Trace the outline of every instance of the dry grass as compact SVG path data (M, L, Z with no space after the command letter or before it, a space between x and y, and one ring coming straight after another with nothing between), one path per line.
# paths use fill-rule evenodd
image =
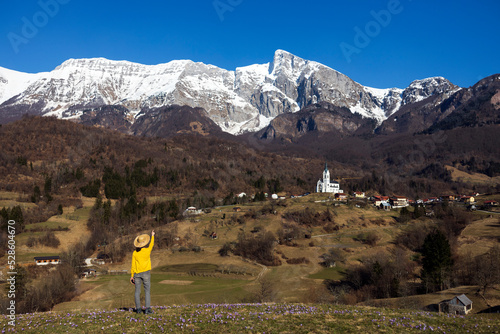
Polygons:
M481 184L491 185L500 184L500 177L490 177L484 174L478 173L473 173L471 174L461 171L454 167L450 166L445 166L446 169L451 172L451 176L453 181L457 181L480 185Z
M500 239L500 224L498 216L474 221L462 231L459 241L460 242L459 253L463 255L469 253L474 256L486 253L490 248L497 244Z
M488 308L492 305L496 305L500 304L500 290L496 289L492 289L488 290L486 302L477 292L480 289L476 286L462 286L434 293L404 297L373 300L361 304L379 307L388 307L420 309L429 308L433 309L438 304L443 301L451 299L458 295L465 294L473 303L472 313L476 313Z
M178 234L183 239L188 233L194 236L193 243L202 246L203 251L198 253L192 252L173 253L169 250L154 249L152 255L153 273L160 276L158 283L166 289L158 302L173 301L180 303L187 302L209 301L213 298L226 298L230 301L236 301L238 294L254 290L258 287L257 278L265 275L277 282L278 295L282 301L298 302L306 300L311 290L322 288L322 280L309 277L324 271L320 264L320 255L327 252L330 247L346 248L346 261L341 265L346 266L356 263L363 257L393 248L392 239L407 225L397 224L394 218L398 213L394 211L387 212L378 210L369 206L365 208L351 207L344 205L334 207L332 202L316 202L329 197L321 194L313 194L306 197L286 200L287 207L276 206L277 215L267 214L256 220L248 219L244 225L230 221L232 216L240 217L250 210L258 211L269 202L238 205L243 211L235 213L232 206L213 209L210 214L205 214L178 222ZM335 222L341 226L340 230L332 233L325 233L321 227L312 228L313 239L297 240L297 247L280 245L276 248L284 255L281 266L268 268L235 256L221 257L218 253L219 248L226 242L236 240L239 233L243 231L247 233L259 226L268 231L277 232L283 221L283 212L303 210L307 207L314 211L324 212L328 207L334 215ZM62 305L58 309L90 308L98 302L99 307L106 308L121 306L131 302L130 284L125 274L123 277L110 277L84 281L83 286L85 292L72 302ZM49 219L51 224L68 224L69 232L55 232L61 243L60 249L44 248L25 249L22 245L18 249L21 257L31 261L33 255L43 253L56 253L90 237L85 224L95 200L91 198L83 198L84 208L77 210L73 207L65 208L63 216L54 216ZM213 264L219 267L232 267L251 275L221 275L227 279L233 279L219 287L225 294L219 295L203 284L207 282L218 282L216 277L206 281L188 278L188 273L171 273L155 272L155 268L171 265L200 264ZM487 218L474 222L464 230L459 240L459 249L461 253L471 250L477 254L487 251L498 240L491 237L500 237L500 225L497 218ZM356 239L359 233L365 233L375 231L381 237L376 247L372 247L364 244ZM106 266L108 270L130 270L132 249L123 262ZM416 296L403 300L418 305L433 303L437 296ZM306 258L310 263L294 265L287 264L285 258ZM214 228L219 237L216 241L202 235L205 230L212 231ZM189 289L200 284L197 296ZM336 270L334 277L339 279L343 273ZM159 233L168 226L156 228ZM78 220L72 220L68 218L78 216ZM24 239L23 233L18 240Z

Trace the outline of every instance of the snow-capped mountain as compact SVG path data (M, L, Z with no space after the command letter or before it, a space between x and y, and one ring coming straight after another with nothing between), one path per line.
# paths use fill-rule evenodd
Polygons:
M405 90L396 88L378 89L363 86L343 74L317 62L306 60L279 49L270 63L240 67L233 71L188 60L177 60L157 65L145 65L124 61L113 61L102 58L90 59L69 59L51 72L35 74L25 74L0 68L0 121L11 121L27 113L79 119L86 110L98 108L104 105L120 105L128 110L127 119L132 122L152 108L174 105L184 105L204 108L211 119L225 131L233 134L261 130L275 117L286 112L296 112L302 108L318 102L328 102L340 107L346 107L364 117L375 119L379 124L406 104L422 100L431 95L458 88L445 79L438 77L415 81Z
M39 78L42 74L31 74L19 72L0 67L0 104L4 102L10 98L19 94L23 92L28 86Z

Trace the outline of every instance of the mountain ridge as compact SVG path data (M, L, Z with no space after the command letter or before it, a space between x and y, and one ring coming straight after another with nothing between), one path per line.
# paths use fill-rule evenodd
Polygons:
M38 115L56 116L60 118L80 120L84 109L98 108L104 105L119 105L128 109L126 117L134 122L142 110L173 105L186 105L194 108L202 107L213 121L224 131L233 134L257 131L264 128L278 115L299 110L310 105L320 102L328 102L339 107L345 107L367 118L374 118L379 125L403 105L457 87L444 78L438 77L414 81L423 84L423 89L416 89L410 85L407 89L394 88L380 89L363 86L345 75L321 63L301 58L283 50L277 50L269 63L249 65L230 71L215 66L189 60L176 60L156 65L145 65L122 60L115 61L102 58L68 59L52 71L28 75L9 72L0 68L0 122L9 122L19 118L26 113Z

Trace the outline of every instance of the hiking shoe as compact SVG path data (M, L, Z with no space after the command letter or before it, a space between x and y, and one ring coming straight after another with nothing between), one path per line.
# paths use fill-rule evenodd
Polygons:
M144 313L144 312L140 307L139 309L135 309L135 313L140 314Z
M154 312L150 309L152 308L147 308L144 313L147 314L153 314Z

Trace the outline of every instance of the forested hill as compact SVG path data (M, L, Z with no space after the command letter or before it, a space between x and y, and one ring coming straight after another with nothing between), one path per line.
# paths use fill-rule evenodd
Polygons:
M243 192L248 194L284 192L290 195L313 191L327 161L333 178L338 178L344 191L363 191L389 195L394 193L413 197L435 195L449 192L460 193L474 190L475 185L453 182L444 165L453 163L496 177L495 153L498 149L488 144L496 129L483 128L482 135L478 137L476 129L452 130L443 134L421 135L415 137L366 139L358 137L328 143L326 136L315 146L287 145L278 149L267 147L253 147L240 138L218 138L210 135L192 134L180 134L171 138L139 137L48 117L26 117L21 120L0 127L0 166L1 188L43 198L46 185L50 187L49 195L63 198L95 195L99 192L109 198L127 198L134 193L140 201L144 196L159 195L188 199L190 204L202 207L235 202L235 196ZM470 160L474 152L475 161Z
M258 192L277 192L285 190L291 193L312 191L324 165L324 159L305 159L270 153L263 153L234 141L199 135L179 135L170 139L136 137L105 129L86 126L49 117L26 117L19 121L0 127L0 173L2 188L31 194L35 185L43 190L45 182L50 179L51 195L79 196L81 190L99 180L101 192L106 192L107 197L120 198L128 193L183 196L192 197L196 194L204 204L209 205L208 201L243 192L250 194ZM340 165L330 164L333 173L345 175L350 172Z

